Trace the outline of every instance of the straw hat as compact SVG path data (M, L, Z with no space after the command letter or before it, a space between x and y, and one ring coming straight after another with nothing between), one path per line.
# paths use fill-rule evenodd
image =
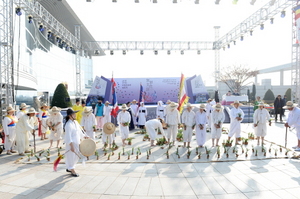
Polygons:
M172 102L169 100L167 100L166 104L170 104Z
M10 107L7 107L6 111L7 113L11 112L15 112L16 111L13 107L9 106Z
M106 101L105 104L110 104L110 102L108 101Z
M207 107L203 104L201 104L199 108L201 109L205 109Z
M79 146L80 153L85 156L90 156L94 154L96 149L96 145L95 141L94 141L91 139L86 139L82 140Z
M257 105L260 106L264 106L266 105L262 102L261 102Z
M283 109L286 109L296 107L296 105L294 105L292 101L288 101L287 103L286 101L286 106L283 107Z
M218 103L212 107L216 110L222 110L223 108L223 106L219 103Z
M26 108L30 106L26 105L26 103L21 103L20 105L20 109Z
M115 128L116 128L114 124L110 122L106 122L108 123L105 123L103 127L103 131L104 133L109 135L110 134L114 133L115 132Z
M129 108L125 105L127 104L122 104L121 110L122 109L123 110L127 110Z
M186 108L195 108L189 103L187 103L186 106Z
M134 99L132 102L132 103L135 102L135 103L138 102Z
M234 101L234 102L229 105L234 106L234 104L239 104L239 106L240 106L244 105L237 100Z
M36 114L37 113L33 107L29 109L27 113L28 114L35 113Z
M41 108L46 107L50 107L45 103L44 102L41 106Z
M93 110L90 108L86 107L86 109L85 107L82 113L82 115L86 116L86 115L90 114Z
M178 107L178 104L174 102L171 102L169 106L172 108L174 108Z
M59 108L55 106L53 106L49 112L52 113L57 113L61 111L61 108Z
M206 101L209 102L213 100L210 98Z

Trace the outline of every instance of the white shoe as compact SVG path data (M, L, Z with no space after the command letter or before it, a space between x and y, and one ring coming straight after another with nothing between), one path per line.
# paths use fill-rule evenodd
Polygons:
M296 151L300 151L300 147L299 147L294 150Z
M299 146L295 146L291 148L296 149L299 148L297 147Z

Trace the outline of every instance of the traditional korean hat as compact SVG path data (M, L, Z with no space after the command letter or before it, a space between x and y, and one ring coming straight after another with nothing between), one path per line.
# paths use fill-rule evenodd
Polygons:
M169 106L172 108L174 108L178 107L178 104L174 102L171 102Z
M105 104L110 104L110 102L108 101L106 101Z
M68 116L75 113L79 112L80 111L75 111L71 108L70 107L67 111L67 116Z
M206 109L206 106L203 104L201 104L199 108L202 109Z
M191 108L189 107L194 108L190 103L187 103L186 106L186 108Z
M286 109L296 107L295 103L294 105L292 101L288 101L287 103L286 101L286 106L283 107L283 109Z
M86 139L82 140L79 146L80 153L85 156L90 156L94 154L96 149L96 145L95 141L94 141L91 139Z
M123 110L127 110L128 108L126 104L122 104L121 110L122 109Z
M33 107L29 109L27 113L28 114L35 113L36 114L37 113Z
M219 103L218 103L212 107L216 110L223 110L223 106Z
M22 110L24 108L30 107L29 106L25 104L27 103L21 103L20 106L20 110Z
M89 114L93 111L91 108L85 107L82 113L83 116L85 116Z
M108 123L105 123L103 127L103 131L104 133L109 135L115 132L115 128L116 128L114 124L110 122L106 122Z
M57 113L61 111L61 108L59 108L55 106L53 106L49 112L51 113L49 114L56 113Z
M45 103L44 102L41 106L41 108L46 107L50 107Z
M234 102L229 105L234 106L234 104L239 104L239 106L240 106L244 105L237 100L234 101Z
M9 106L10 107L7 107L6 111L7 113L11 112L15 112L16 111L13 107Z

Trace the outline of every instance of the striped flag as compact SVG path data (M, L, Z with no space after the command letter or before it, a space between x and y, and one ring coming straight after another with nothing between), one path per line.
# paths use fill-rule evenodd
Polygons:
M119 108L118 105L116 92L115 87L116 89L116 83L113 78L113 76L111 80L112 86L112 94L113 98L112 100L113 108L111 112L111 115L114 117L116 117L118 113Z
M181 113L183 109L183 106L188 102L189 98L186 93L184 83L185 79L183 74L181 74L180 87L178 97L179 104L178 109L179 112Z
M294 7L293 10L295 13L295 24L297 28L296 35L297 33L297 44L300 40L300 5L298 5Z

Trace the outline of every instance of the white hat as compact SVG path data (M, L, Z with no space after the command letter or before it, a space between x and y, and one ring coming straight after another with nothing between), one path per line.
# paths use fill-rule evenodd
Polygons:
M171 102L170 105L171 108L175 108L178 107L178 104L174 102Z
M258 102L260 103L256 106L264 106L266 105L262 102Z
M85 107L83 111L82 110L82 115L86 116L87 115L93 111L91 108Z
M49 114L56 113L57 113L61 111L61 108L59 108L55 106L53 106L49 112L51 113Z
M294 105L292 101L288 101L287 103L286 101L286 106L283 107L283 109L286 109L296 107L296 105Z
M239 104L239 106L240 106L244 105L237 100L234 101L234 102L229 105L234 106L234 104Z
M30 106L26 105L26 103L21 103L20 105L20 109L26 108Z
M27 113L27 114L36 113L37 113L33 107L29 109Z
M128 108L126 104L122 104L121 110L122 109L123 110L127 110Z
M218 103L212 107L216 110L222 110L223 108L223 106L219 103Z
M106 101L105 104L110 104L110 102L108 101Z
M15 112L16 111L13 107L9 106L10 107L7 107L6 111L7 113L11 112Z
M50 107L45 103L44 102L41 106L41 108L44 107Z
M193 108L193 106L189 103L187 103L186 106L186 108L190 108L189 107Z
M203 104L201 104L199 108L201 109L205 109L207 107Z

